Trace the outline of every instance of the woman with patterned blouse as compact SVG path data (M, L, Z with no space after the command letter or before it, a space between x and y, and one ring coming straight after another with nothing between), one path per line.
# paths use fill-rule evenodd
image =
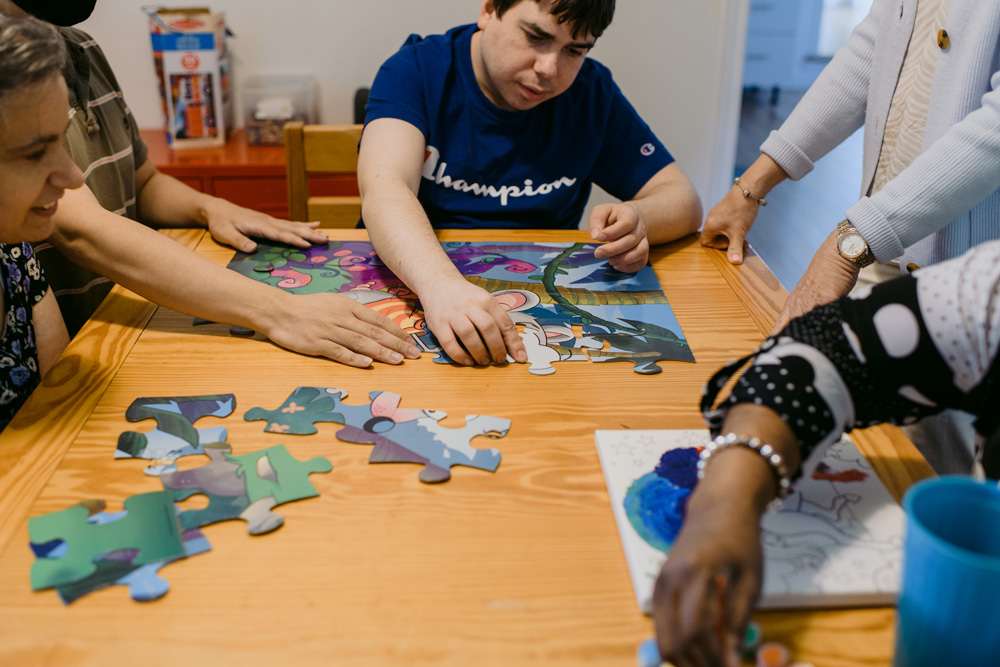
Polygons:
M4 428L68 343L68 335L55 299L28 242L46 239L52 232L52 219L64 190L82 186L83 176L60 145L67 123L68 95L62 72L66 52L56 30L35 20L0 20L0 291L0 332L0 431Z
M996 478L1000 469L1000 364L996 363L1000 337L1000 240L981 244L959 257L818 308L794 320L750 356L723 367L706 385L701 407L715 439L699 462L702 478L689 500L685 521L654 589L655 624L661 654L678 667L693 665L739 665L737 646L761 587L762 561L759 527L766 506L785 491L802 462L815 447L838 440L844 432L885 422L907 424L950 407L976 416L977 448L973 474ZM735 384L728 398L717 404L717 394L747 361L751 364ZM719 646L717 618L726 621L726 645Z

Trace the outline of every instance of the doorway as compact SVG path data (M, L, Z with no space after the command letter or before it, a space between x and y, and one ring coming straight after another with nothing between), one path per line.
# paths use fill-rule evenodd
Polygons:
M759 147L771 131L779 127L838 49L845 43L854 27L867 15L874 0L752 0L749 14L741 109L734 175L739 176L759 155ZM786 181L768 195L768 206L761 210L748 238L750 244L786 289L792 290L802 276L816 250L843 217L844 211L858 199L860 189L863 132L859 130L819 161L812 172L798 182Z

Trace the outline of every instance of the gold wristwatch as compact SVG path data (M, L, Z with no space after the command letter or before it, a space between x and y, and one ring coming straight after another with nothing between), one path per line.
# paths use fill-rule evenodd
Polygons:
M837 249L841 256L855 263L860 269L874 263L874 258L870 251L867 243L850 221L845 219L837 224Z

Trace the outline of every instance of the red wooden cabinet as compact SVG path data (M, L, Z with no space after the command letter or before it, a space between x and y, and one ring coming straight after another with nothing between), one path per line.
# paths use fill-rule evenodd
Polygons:
M195 189L280 218L288 218L288 199L284 148L280 146L252 146L247 144L242 130L236 130L225 146L219 148L174 150L169 147L164 132L159 129L141 130L141 134L149 147L149 158L160 171L175 177ZM315 195L332 196L358 196L356 177L349 175L310 175L310 192Z

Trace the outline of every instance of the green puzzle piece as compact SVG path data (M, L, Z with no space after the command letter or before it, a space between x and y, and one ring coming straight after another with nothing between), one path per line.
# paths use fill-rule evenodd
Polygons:
M127 513L123 518L104 524L91 524L87 520L90 513L86 506L76 505L63 510L31 518L28 523L31 543L42 544L55 540L63 540L67 546L67 554L58 558L37 558L31 568L31 584L34 591L75 581L93 574L97 568L94 561L98 556L120 549L138 549L139 553L133 561L134 566L162 560L184 558L185 550L174 503L165 491L134 495L123 502Z
M320 495L309 480L309 474L329 472L332 468L331 461L321 457L316 457L307 461L301 461L293 457L284 445L278 445L266 449L239 456L225 455L228 460L238 465L237 475L246 481L247 494L251 503L267 497L274 497L275 505Z
M285 401L279 409L267 410L261 407L255 407L246 412L244 416L245 421L266 420L267 424L265 430L269 432L289 434L314 434L318 432L313 423L322 422L344 423L344 416L336 411L339 399L345 397L347 392L337 389L326 389L319 387L298 387Z

